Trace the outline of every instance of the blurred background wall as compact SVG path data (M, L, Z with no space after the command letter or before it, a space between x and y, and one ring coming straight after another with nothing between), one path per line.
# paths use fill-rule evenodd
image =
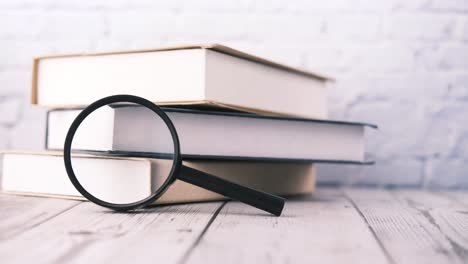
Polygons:
M176 44L218 42L284 63L336 77L337 81L329 90L330 117L337 119L376 122L381 129L369 133L369 156L377 160L377 165L370 167L346 166L320 166L319 184L333 184L383 186L406 186L428 188L468 188L468 0L346 0L280 1L230 0L226 1L206 0L133 0L0 0L0 149L42 149L45 123L44 111L29 106L32 57L51 53L104 51L126 49L148 48Z

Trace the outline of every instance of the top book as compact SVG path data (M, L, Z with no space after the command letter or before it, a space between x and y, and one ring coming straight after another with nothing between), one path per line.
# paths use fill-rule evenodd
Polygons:
M168 105L217 108L224 108L257 113L316 118L327 118L326 93L326 84L330 79L324 76L290 67L217 44L181 46L156 49L88 54L76 54L45 56L34 59L31 103L52 108L75 107L85 106L103 97L118 94L131 94L143 97L161 105Z

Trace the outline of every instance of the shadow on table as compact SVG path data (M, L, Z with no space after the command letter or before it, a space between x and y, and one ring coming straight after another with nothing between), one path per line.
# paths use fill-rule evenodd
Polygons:
M213 208L209 206L201 206L199 205L217 203L221 206L223 206L223 213L226 214L250 216L259 216L263 217L268 216L275 217L275 216L248 206L235 208L226 208L225 205L233 200L219 200L217 201L195 202L181 203L175 204L153 205L146 208L125 212L120 212L104 209L102 213L115 214L149 214L170 213L191 212L199 214L213 214ZM295 203L300 202L317 202L324 203L336 201L337 195L324 195L320 193L312 193L314 194L291 195L283 197L286 199L286 206L293 201ZM288 217L286 213L280 217ZM288 216L293 218L294 216Z
M157 205L151 205L145 208L129 211L120 212L109 209L103 209L102 213L109 214L148 214L169 213L192 212L199 214L213 214L213 208L209 206L201 206L199 205L217 203L220 205L228 202L225 200L220 200L218 201L213 201L193 202L177 203Z

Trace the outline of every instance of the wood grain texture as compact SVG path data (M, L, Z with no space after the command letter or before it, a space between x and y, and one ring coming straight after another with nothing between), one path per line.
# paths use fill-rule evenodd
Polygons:
M222 203L206 203L159 207L139 213L126 214L112 212L88 202L84 202L70 210L29 231L17 236L5 243L0 244L0 257L3 263L141 263L177 263L198 239L212 217Z
M395 191L396 196L403 201L420 212L434 225L443 233L452 246L456 254L466 263L468 262L468 205L465 205L439 192L432 193L419 191Z
M80 203L81 202L76 201L46 198L33 198L14 195L0 194L0 243L4 240L10 239L43 223L49 220Z
M363 220L353 207L337 190L319 189L314 196L301 200L289 200L286 204L284 214L280 217L275 217L264 213L256 209L237 202L230 202L226 204L199 243L187 258L187 263L334 263L389 263L386 257Z
M91 203L56 199L0 195L0 263L155 263L345 263L468 263L468 192L430 192L409 190L337 189L320 188L313 196L288 200L282 217L275 217L238 202L190 204L158 207L136 213L127 214L117 213L101 208Z
M379 240L394 263L462 263L464 262L457 253L456 250L444 234L425 213L419 210L407 201L402 201L397 194L389 191L381 190L360 190L354 189L344 191L357 207L369 225L373 230Z

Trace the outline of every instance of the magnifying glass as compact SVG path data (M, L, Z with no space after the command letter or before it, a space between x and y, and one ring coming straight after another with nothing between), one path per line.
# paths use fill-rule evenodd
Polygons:
M143 98L131 95L114 95L99 100L91 104L80 112L70 127L67 134L64 147L64 160L67 173L73 185L85 198L98 205L118 211L125 211L143 208L155 202L177 179L247 204L275 215L280 216L284 206L284 199L280 197L243 186L220 178L184 165L182 159L177 131L172 122L165 112L155 104ZM91 153L105 155L110 157L109 162L98 162L94 164L83 162L83 153ZM141 138L148 134L152 135L147 145L132 144L132 139ZM113 137L126 137L128 145L122 146L114 146ZM145 158L143 163L137 158L119 160L123 155L127 156ZM131 125L125 125L119 118L131 118ZM125 151L113 151L114 147ZM112 137L109 137L108 131L112 131ZM111 165L118 163L119 167Z

